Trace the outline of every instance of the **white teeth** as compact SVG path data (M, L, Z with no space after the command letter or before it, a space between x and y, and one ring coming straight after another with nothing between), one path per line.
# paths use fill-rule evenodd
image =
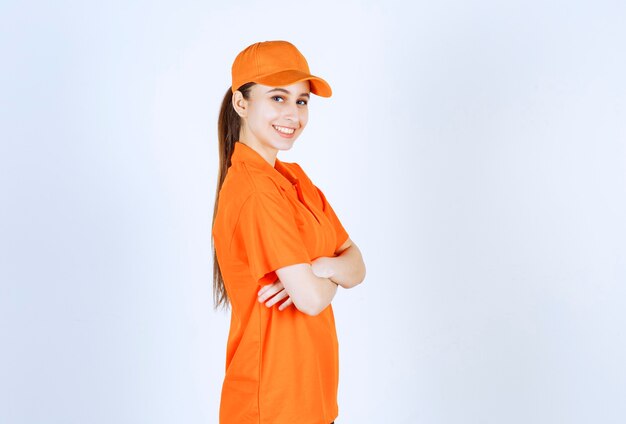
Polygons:
M280 132L287 134L291 134L296 131L294 130L296 129L292 129L276 126L274 125L273 127Z

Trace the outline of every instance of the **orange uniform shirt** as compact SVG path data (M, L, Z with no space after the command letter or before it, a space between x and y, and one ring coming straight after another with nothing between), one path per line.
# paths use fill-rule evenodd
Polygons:
M274 168L252 148L240 142L236 142L227 175L219 195L219 201L212 233L217 257L231 303L231 317L226 356L226 371L221 393L220 424L330 424L338 415L337 395L338 383L338 345L333 312L331 304L317 316L309 316L299 311L293 305L282 311L277 310L280 303L269 308L256 300L260 287L277 281L276 269L296 263L309 263L321 256L334 256L335 251L348 239L348 234L320 189L316 187L297 163L287 163L276 159Z

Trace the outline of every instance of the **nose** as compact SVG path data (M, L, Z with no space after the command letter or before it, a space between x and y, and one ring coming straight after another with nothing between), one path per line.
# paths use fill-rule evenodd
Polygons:
M283 115L286 120L291 121L296 127L300 120L300 111L297 105L295 104L288 104L290 105L286 105L284 109L283 108L284 115Z

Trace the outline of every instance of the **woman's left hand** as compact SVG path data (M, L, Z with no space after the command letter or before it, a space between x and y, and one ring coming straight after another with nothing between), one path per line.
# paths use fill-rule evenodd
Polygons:
M286 298L287 300L282 303L278 308L281 311L293 304L291 299L285 289L281 281L278 278L274 283L264 286L259 290L258 295L258 301L262 303L265 302L266 307L271 307L282 300Z

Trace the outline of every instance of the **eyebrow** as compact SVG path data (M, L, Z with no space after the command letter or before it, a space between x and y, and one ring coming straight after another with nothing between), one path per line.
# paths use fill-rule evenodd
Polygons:
M291 94L288 90L281 88L274 88L266 92L266 94L277 91L286 93L287 94ZM309 93L301 93L300 96L306 96L307 98L311 98L310 97Z

